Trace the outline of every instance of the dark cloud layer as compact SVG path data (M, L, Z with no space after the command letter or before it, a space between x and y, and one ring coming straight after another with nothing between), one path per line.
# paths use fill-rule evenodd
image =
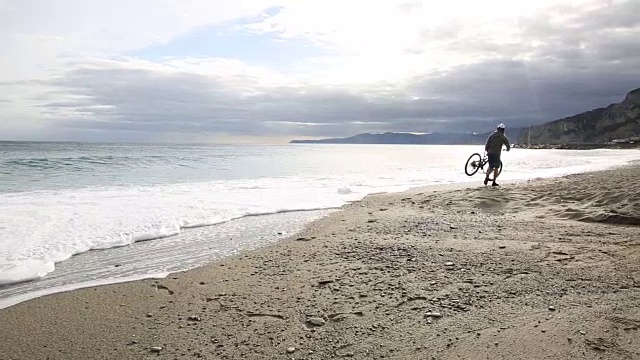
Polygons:
M57 89L40 107L49 115L63 120L60 125L69 130L93 130L111 134L120 131L143 132L153 135L167 132L193 134L220 133L243 136L344 136L366 131L482 131L502 121L513 127L545 122L621 101L627 91L640 86L640 4L634 1L582 13L561 26L554 23L547 13L520 20L519 26L526 41L521 44L500 45L452 40L451 47L480 49L494 58L416 77L401 86L382 84L367 91L367 96L344 88L316 86L265 87L249 76L237 76L233 79L184 73L172 73L121 67L77 67L47 84ZM559 14L569 14L576 9L564 7L556 9Z

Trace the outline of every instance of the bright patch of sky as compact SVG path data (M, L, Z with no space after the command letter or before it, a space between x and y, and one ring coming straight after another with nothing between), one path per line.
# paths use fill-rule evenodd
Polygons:
M155 62L161 62L167 59L184 57L193 58L222 58L238 60L253 66L264 66L283 73L293 73L304 70L304 62L318 57L333 55L330 50L319 47L308 40L299 38L283 39L280 35L272 33L251 31L247 28L248 22L236 22L236 23L211 26L203 26L196 28L189 32L166 43L151 46L125 53L123 55Z

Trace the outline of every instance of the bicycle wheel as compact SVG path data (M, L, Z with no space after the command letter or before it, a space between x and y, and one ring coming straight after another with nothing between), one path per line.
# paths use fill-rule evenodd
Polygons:
M465 173L469 176L471 176L475 174L480 168L481 163L482 159L480 154L476 153L475 153L470 156L465 165Z

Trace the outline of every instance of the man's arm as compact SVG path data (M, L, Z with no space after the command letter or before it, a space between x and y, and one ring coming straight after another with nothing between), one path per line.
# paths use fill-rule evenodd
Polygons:
M509 151L510 151L510 144L508 139L505 135L504 138L504 143L506 146L506 150Z
M491 141L491 139L493 135L492 133L487 139L485 146L485 152L488 152L489 150L489 145Z

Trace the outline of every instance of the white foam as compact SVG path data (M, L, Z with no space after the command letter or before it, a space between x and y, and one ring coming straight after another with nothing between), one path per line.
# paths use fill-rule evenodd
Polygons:
M345 202L367 195L368 188L359 193L337 194L335 180L320 183L303 179L263 179L244 181L241 185L237 182L225 181L128 188L99 188L63 191L45 191L0 195L2 217L0 221L3 247L0 251L0 284L9 284L38 278L54 270L53 264L67 259L73 255L95 249L103 249L129 245L135 242L158 239L179 234L182 229L217 224L245 216L276 213L286 211L322 209L342 206Z
M0 285L5 285L15 283L24 282L40 278L51 272L55 269L54 261L41 261L26 259L15 263L9 263L0 268L2 271L0 274Z

